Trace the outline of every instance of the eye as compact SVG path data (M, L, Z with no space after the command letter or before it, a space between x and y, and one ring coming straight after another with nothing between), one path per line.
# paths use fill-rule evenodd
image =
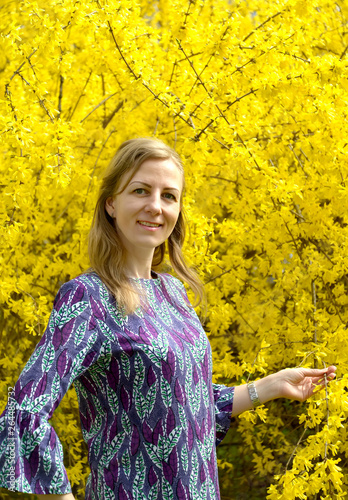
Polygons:
M163 196L167 199L171 200L176 201L176 196L173 194L169 192L166 193L165 192Z
M140 194L141 195L146 193L146 190L143 188L138 188L133 191L133 192L137 194Z

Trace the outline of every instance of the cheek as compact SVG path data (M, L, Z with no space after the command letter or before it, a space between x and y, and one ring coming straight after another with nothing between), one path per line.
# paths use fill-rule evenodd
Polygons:
M180 215L180 208L173 211L172 218L173 225L175 225Z

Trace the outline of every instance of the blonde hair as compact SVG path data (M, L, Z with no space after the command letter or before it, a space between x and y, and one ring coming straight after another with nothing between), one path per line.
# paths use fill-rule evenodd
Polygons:
M183 193L184 191L184 169L179 155L171 148L160 140L152 138L136 138L122 143L109 165L104 175L100 189L89 237L88 249L91 266L114 296L119 306L127 314L133 313L140 304L141 291L133 285L124 273L125 255L125 250L115 228L113 218L106 212L105 205L107 199L115 196L125 175L130 174L126 187L143 162L149 159L172 159L183 175ZM167 241L169 260L176 275L190 286L195 295L195 306L199 304L203 297L203 286L195 271L186 264L182 251L186 230L186 224L181 195L181 210L175 226ZM164 259L166 248L166 242L163 242L160 246L156 247L153 258L152 267L153 271L159 271Z

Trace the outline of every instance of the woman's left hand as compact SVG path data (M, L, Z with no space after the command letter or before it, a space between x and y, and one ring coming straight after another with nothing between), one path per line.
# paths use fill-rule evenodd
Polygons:
M279 396L293 400L297 400L302 402L309 398L320 387L321 389L325 387L325 376L327 381L332 380L335 376L336 366L332 366L322 369L296 368L282 370L276 374L278 377L279 390L280 394Z

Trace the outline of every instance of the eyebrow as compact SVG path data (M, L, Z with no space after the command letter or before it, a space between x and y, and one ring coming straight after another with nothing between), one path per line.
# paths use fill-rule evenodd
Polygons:
M145 182L136 180L130 182L129 185L136 183L141 184L149 188L153 187L149 184ZM165 187L164 190L171 190L175 191L179 193L180 192L177 188L173 187Z

